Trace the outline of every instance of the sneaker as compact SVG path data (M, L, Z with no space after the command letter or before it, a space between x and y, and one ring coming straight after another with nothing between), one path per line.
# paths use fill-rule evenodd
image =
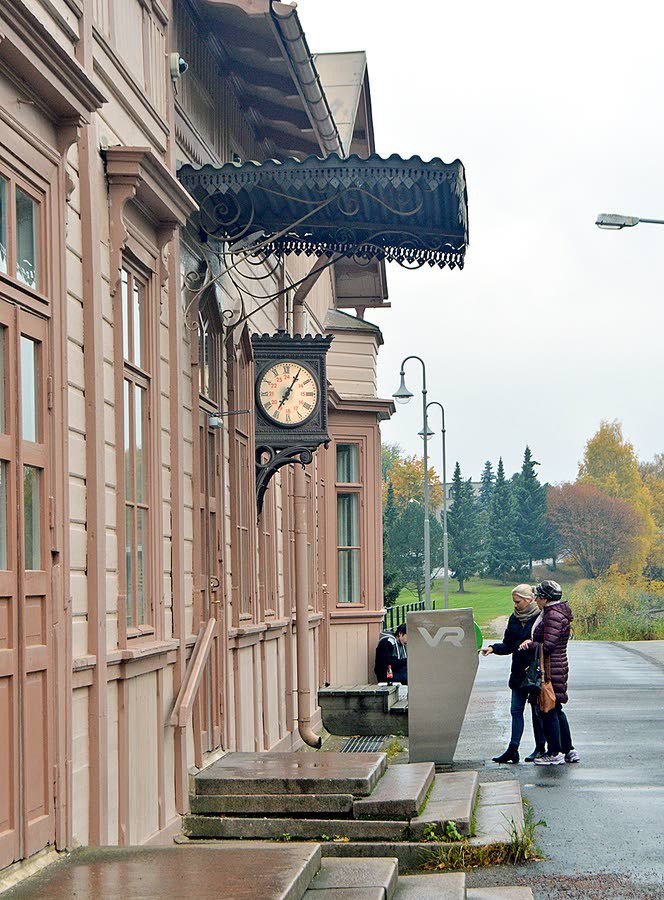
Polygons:
M565 759L566 763L580 763L580 756L578 752L574 749L572 749L565 754Z
M565 764L565 757L562 752L554 755L544 755L534 760L534 764L544 766Z
M538 759L544 756L546 752L536 749L535 748L529 756L525 757L525 762L533 762Z

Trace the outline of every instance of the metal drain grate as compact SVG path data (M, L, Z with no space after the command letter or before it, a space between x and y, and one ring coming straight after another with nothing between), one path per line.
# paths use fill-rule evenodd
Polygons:
M385 738L381 736L362 736L360 737L348 738L341 747L341 752L378 752Z

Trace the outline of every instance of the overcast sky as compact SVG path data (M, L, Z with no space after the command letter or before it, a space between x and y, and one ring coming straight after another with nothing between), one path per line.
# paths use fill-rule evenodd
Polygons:
M468 185L470 238L464 270L403 271L397 264L387 265L391 310L371 311L368 317L382 328L385 341L380 358L380 393L389 397L397 387L401 359L414 352L427 362L429 396L446 407L448 470L459 460L465 477L478 478L485 460L503 458L509 475L520 466L526 442L541 463L541 479L555 483L575 478L584 445L603 419L619 419L642 460L663 451L664 226L642 224L619 232L602 231L593 225L598 211L664 219L664 91L661 49L664 7L660 2L561 2L549 4L511 0L460 0L456 3L418 0L299 0L298 9L312 52L367 50L377 151L463 161ZM416 397L383 427L383 440L398 441L409 452L421 452L421 406ZM420 373L412 362L407 381L415 394L421 389ZM440 438L431 450L440 471Z

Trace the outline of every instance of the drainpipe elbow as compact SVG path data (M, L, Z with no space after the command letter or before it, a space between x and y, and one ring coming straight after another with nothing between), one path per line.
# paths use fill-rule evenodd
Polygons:
M317 735L310 726L304 723L299 723L298 726L299 735L305 743L315 749L320 749L322 745L322 740L321 736Z

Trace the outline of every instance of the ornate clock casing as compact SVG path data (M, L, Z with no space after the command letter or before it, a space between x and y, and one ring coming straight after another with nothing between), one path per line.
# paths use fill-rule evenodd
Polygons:
M270 479L281 466L294 462L305 465L312 461L312 451L330 440L327 430L327 387L326 358L333 336L314 335L292 336L282 330L273 335L253 335L251 339L254 359L256 456L258 509L260 514L263 497Z

